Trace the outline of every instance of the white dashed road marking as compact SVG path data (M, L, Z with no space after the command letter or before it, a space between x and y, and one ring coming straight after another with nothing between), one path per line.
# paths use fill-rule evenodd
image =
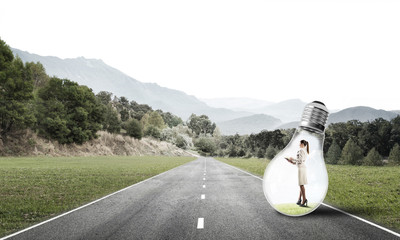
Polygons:
M203 229L204 227L204 218L198 218L197 229Z

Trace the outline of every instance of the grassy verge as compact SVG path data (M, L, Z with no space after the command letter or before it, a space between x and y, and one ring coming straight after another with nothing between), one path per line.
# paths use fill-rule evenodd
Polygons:
M327 169L329 178L329 188L324 202L348 212L385 226L394 230L400 233L400 166L371 167L369 166L355 166L327 165ZM264 159L249 159L227 158L217 158L218 160L240 168L262 177L265 169L269 161Z
M126 157L114 156L112 157L64 157L52 158L48 157L32 158L0 158L0 237L33 224L44 220L77 207L128 186L188 162L195 158L189 157Z

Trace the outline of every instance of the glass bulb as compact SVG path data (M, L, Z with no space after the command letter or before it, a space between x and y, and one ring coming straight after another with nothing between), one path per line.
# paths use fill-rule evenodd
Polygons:
M317 209L324 199L328 188L328 176L323 155L323 148L325 125L329 113L327 107L321 102L315 101L306 105L300 123L288 145L272 159L266 168L263 179L263 187L264 193L270 205L280 213L291 216L300 216L308 214ZM307 146L308 144L309 153L307 153Z

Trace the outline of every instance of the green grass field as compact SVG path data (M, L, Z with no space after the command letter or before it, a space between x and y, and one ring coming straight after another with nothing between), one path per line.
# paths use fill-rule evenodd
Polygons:
M288 204L275 204L274 207L279 211L285 214L293 216L300 216L306 214L311 211L319 205L316 203L309 203L307 207L300 207L296 204L294 203L290 203Z
M48 157L26 158L0 158L0 237L33 224L44 220L77 207L111 193L173 168L195 159L191 157L127 157L115 156L113 157L62 157L52 158Z
M400 166L386 166L382 167L364 166L359 166L327 165L327 169L329 177L329 185L328 192L325 198L325 203L366 219L394 230L400 233ZM265 159L216 158L219 160L247 171L259 176L263 177L264 171L269 161Z

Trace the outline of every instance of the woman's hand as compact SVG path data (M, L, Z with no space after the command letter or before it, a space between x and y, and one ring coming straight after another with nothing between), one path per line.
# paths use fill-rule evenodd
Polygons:
M294 166L295 164L295 162L294 162L292 157L288 157L290 158L285 158L288 162L293 164Z

